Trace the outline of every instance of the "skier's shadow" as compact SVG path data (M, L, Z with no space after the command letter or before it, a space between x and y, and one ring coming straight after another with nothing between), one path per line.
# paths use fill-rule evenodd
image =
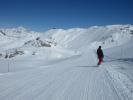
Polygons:
M94 67L95 68L99 66L95 65L93 66L76 66L79 67L87 67L85 68L89 67L87 68L91 67Z

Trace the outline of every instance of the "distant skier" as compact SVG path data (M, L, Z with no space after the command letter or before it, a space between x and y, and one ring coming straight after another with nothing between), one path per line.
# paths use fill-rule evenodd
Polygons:
M100 65L103 61L104 56L103 52L101 48L101 46L99 46L99 48L97 50L97 56L99 60L97 65Z

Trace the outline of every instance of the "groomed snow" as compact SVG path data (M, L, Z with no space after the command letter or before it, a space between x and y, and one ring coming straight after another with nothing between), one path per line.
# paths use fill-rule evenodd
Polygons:
M132 45L133 38L132 33L133 25L110 25L108 26L94 26L86 29L76 28L66 30L62 29L53 29L48 31L43 34L28 31L24 28L20 27L17 29L2 29L7 35L16 36L20 36L20 42L15 37L11 38L1 35L0 39L7 41L0 44L1 48L0 51L3 53L14 51L14 48L25 51L23 55L18 55L10 59L6 59L3 57L0 58L0 100L133 100L133 52L133 43ZM25 46L22 44L30 40L34 40L39 36L43 40L47 40L52 43L56 43L56 45L54 44L50 47L37 47L33 45ZM98 67L97 64L97 59L96 50L99 45L102 45L104 53L104 60L103 64ZM8 40L13 41L12 45L9 44ZM30 39L29 36L35 37ZM24 34L31 34L25 36ZM18 32L22 34L18 35ZM7 40L3 39L6 37Z

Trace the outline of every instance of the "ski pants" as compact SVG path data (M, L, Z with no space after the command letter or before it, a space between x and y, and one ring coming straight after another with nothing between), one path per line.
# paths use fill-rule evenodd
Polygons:
M99 65L102 63L103 59L102 57L97 58L99 59L98 64Z

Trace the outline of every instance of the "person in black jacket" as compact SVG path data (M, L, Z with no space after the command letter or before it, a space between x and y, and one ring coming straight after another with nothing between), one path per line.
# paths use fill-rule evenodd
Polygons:
M104 56L103 52L101 48L101 46L99 46L99 48L97 50L97 56L99 60L97 65L100 65L102 63Z

